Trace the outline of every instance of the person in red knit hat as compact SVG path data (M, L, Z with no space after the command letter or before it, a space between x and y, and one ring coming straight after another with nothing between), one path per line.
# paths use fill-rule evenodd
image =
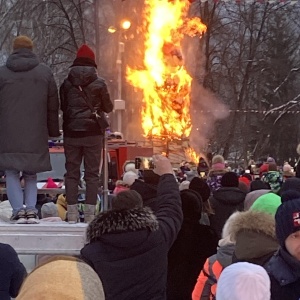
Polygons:
M90 223L93 219L95 214L99 181L99 170L103 137L104 133L98 124L93 112L100 114L104 112L108 113L112 111L113 105L104 79L100 78L97 73L97 66L93 50L88 45L83 44L78 50L74 61L66 78L60 88L61 109L63 113L64 148L66 160L66 171L65 181L67 205L67 218L70 223L76 223L79 217L77 204L78 198L78 184L80 181L80 166L83 159L85 172L84 178L86 185L86 197L84 211L85 222Z

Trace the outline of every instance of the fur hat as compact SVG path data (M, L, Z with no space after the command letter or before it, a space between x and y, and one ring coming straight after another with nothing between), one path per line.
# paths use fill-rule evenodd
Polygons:
M94 61L95 61L95 54L91 48L85 44L84 44L78 49L77 53L76 58L88 58Z
M43 204L41 208L41 216L43 220L43 218L54 217L58 217L58 209L56 205L52 202L48 202L48 203Z
M135 172L131 171L128 171L124 173L123 178L123 184L125 184L129 186L131 186L134 182L137 178L138 180L138 176Z
M212 169L215 170L224 170L225 168L225 161L223 156L219 155L215 155L212 160Z
M199 193L201 197L203 202L206 202L210 196L210 194L211 192L209 187L205 180L201 179L203 178L196 177L192 179L189 186L189 189L193 190Z
M281 199L278 195L271 192L269 192L257 198L250 208L250 210L259 211L269 214L273 215L274 216L277 210L281 203Z
M45 299L45 295L49 292L47 299L66 300L79 300L83 299L96 300L104 300L105 297L101 281L98 275L89 265L84 262L69 258L71 259L60 259L48 262L38 267L29 274L22 285L20 292L17 298L19 300L27 300L31 299L40 300Z
M238 175L236 173L232 172L228 172L224 174L221 179L221 183L222 187L237 187L239 186L239 182Z
M295 193L296 199L290 199L293 197L286 198L284 202L279 206L275 216L276 224L276 235L279 242L282 248L285 248L285 241L289 235L295 232L300 230L300 202L299 193Z
M225 161L223 156L221 155L215 155L212 159L212 164L216 164L218 163L225 164Z
M189 219L199 221L201 217L202 209L202 200L200 195L196 192L190 189L185 189L180 192L181 200L182 204L182 208L184 219Z
M32 50L33 48L33 41L28 37L24 35L19 35L21 36L17 36L13 41L13 50L20 49L20 48L24 48Z
M222 272L217 285L216 299L221 300L266 300L271 298L270 289L270 280L268 275L264 268L258 265L245 262L239 262L231 265L225 268Z
M123 191L119 193L114 197L112 199L112 210L128 210L139 207L143 207L143 201L141 195L137 192L133 190L126 190L128 191Z

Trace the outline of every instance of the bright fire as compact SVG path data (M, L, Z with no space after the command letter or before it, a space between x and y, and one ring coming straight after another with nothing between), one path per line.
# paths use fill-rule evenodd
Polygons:
M145 21L145 39L144 70L139 70L127 69L127 80L135 87L143 90L142 124L145 137L171 140L189 136L192 128L191 120L189 111L190 107L190 95L192 79L184 67L184 60L181 50L181 42L185 34L192 36L200 35L206 31L206 27L199 18L188 19L187 14L190 4L188 0L147 0L145 3L145 9L144 13Z

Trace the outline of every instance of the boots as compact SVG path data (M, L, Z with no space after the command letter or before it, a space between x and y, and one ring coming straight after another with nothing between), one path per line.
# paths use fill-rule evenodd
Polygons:
M84 207L84 222L86 223L90 223L94 218L95 217L96 205L85 204Z
M72 224L77 223L78 221L79 216L78 212L78 208L77 204L73 204L75 205L67 205L67 218L69 223Z

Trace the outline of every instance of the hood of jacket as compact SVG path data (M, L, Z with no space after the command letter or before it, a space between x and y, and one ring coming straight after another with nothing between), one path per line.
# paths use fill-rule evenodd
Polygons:
M213 192L213 196L217 201L222 203L226 205L233 205L233 206L237 205L241 203L245 200L245 196L246 194L238 188L236 187L221 187L221 188Z
M25 72L30 70L36 67L39 63L37 56L29 49L23 48L14 51L8 58L6 64L7 68L14 72Z
M93 242L101 239L103 235L113 233L113 234L120 233L133 232L143 230L156 231L159 227L159 223L156 218L156 217L152 211L149 207L143 207L141 208L136 208L128 210L114 210L103 213L98 214L95 218L89 225L86 232L88 242Z
M241 212L233 219L232 224L232 240L236 242L235 253L236 258L240 261L252 261L256 259L271 255L278 249L279 245L276 239L275 228L275 220L274 216L262 212L256 211L251 211Z
M219 247L218 246L216 257L219 262L223 267L224 268L228 266L232 263L232 256L234 252L235 248L235 244L233 243L228 243Z
M95 81L98 77L96 68L92 66L72 66L70 70L68 77L68 80L75 86L86 86Z

